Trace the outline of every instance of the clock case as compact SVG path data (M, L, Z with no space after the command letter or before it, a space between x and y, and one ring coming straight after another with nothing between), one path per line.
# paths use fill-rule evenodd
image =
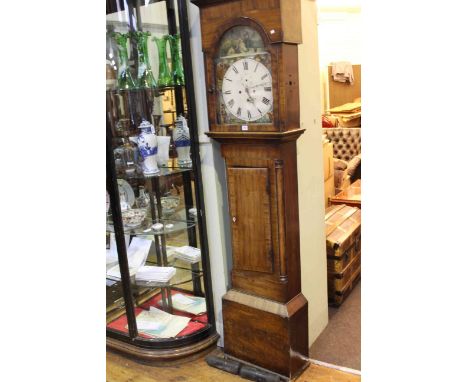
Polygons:
M248 132L284 132L300 128L300 121L298 67L298 44L302 42L300 23L300 3L294 0L282 1L278 0L258 1L226 1L222 2L197 0L192 2L202 8L203 18L202 26L203 46L207 90L208 112L210 127L210 132L237 132L246 131L244 126L248 126ZM218 123L216 113L217 105L216 66L221 41L224 34L234 26L247 26L257 31L262 38L265 46L265 51L271 55L273 98L273 124L263 124L249 123L222 125ZM288 17L281 16L286 13Z
M237 0L233 1L193 0L199 6L202 31L202 45L204 50L210 130L206 134L220 142L222 155L225 160L232 239L232 257L231 288L223 298L224 355L278 374L282 380L296 378L308 365L308 302L301 292L300 247L296 141L304 131L300 126L298 67L298 44L302 42L300 0ZM220 40L230 28L240 25L249 26L259 32L264 41L266 50L271 54L274 98L274 123L269 125L251 124L246 132L241 125L218 125L216 117L215 68Z

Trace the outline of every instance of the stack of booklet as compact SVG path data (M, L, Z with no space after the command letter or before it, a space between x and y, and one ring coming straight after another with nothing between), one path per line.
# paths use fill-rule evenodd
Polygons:
M137 281L146 281L164 283L168 283L175 274L177 270L173 267L146 266L142 266L137 270L135 277Z
M134 237L131 242L127 250L127 256L128 260L129 272L130 276L135 275L138 269L145 263L149 253L152 242L152 240L150 240L138 237ZM120 268L118 262L117 264L108 268L106 273L108 277L113 278L119 280L121 279ZM105 261L108 263L110 261Z
M136 318L137 327L139 332L146 334L152 337L165 338L175 337L179 333L188 325L191 318L173 315L151 306L149 311L142 311Z
M178 309L176 310L187 312L196 315L206 312L206 303L205 298L193 296L189 296L179 293L176 294L172 295L172 304L173 308ZM160 300L159 304L161 305L162 303Z
M181 246L183 247L178 247L174 249L175 253L174 257L181 260L191 263L196 263L200 261L201 259L201 253L200 249L190 246Z

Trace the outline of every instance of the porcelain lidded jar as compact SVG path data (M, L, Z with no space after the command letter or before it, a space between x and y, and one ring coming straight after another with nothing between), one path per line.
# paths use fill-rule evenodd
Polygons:
M157 163L157 138L154 132L154 128L152 124L145 120L143 120L139 126L140 132L138 139L138 146L140 154L143 159L143 163L142 166L144 175L153 175L158 173L159 169Z
M181 115L176 119L175 126L173 133L173 139L176 149L178 157L178 161L179 167L192 167L192 161L190 157L190 134L186 119Z

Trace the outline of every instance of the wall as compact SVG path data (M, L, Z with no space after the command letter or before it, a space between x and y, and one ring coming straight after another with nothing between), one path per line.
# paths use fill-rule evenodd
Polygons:
M329 108L327 86L328 88L328 66L331 62L338 61L348 61L354 64L361 64L361 9L359 0L350 1L338 0L320 0L318 3L318 32L319 54L321 72L322 112Z
M223 347L222 296L227 292L228 278L228 270L232 261L230 252L231 244L228 217L228 204L226 198L227 192L225 174L224 161L221 156L219 144L207 137L204 133L209 131L203 56L201 41L201 31L198 7L190 3L189 8L189 20L191 35L192 60L194 75L194 82L200 145L200 153L205 205L205 215L207 230L212 284L217 332L221 335L218 345Z
M302 291L309 303L309 347L328 324L328 312L325 245L323 164L321 136L321 108L320 85L320 73L317 43L317 10L315 0L301 0L303 44L299 45L299 70L300 92L301 126L307 130L298 140L298 169L300 233Z

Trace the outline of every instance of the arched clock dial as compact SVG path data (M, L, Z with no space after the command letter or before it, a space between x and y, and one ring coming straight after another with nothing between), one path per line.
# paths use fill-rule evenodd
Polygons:
M263 117L272 110L273 106L272 76L268 68L260 62L252 58L242 58L231 64L225 73L222 82L222 95L226 110L236 118L248 122L256 121Z

